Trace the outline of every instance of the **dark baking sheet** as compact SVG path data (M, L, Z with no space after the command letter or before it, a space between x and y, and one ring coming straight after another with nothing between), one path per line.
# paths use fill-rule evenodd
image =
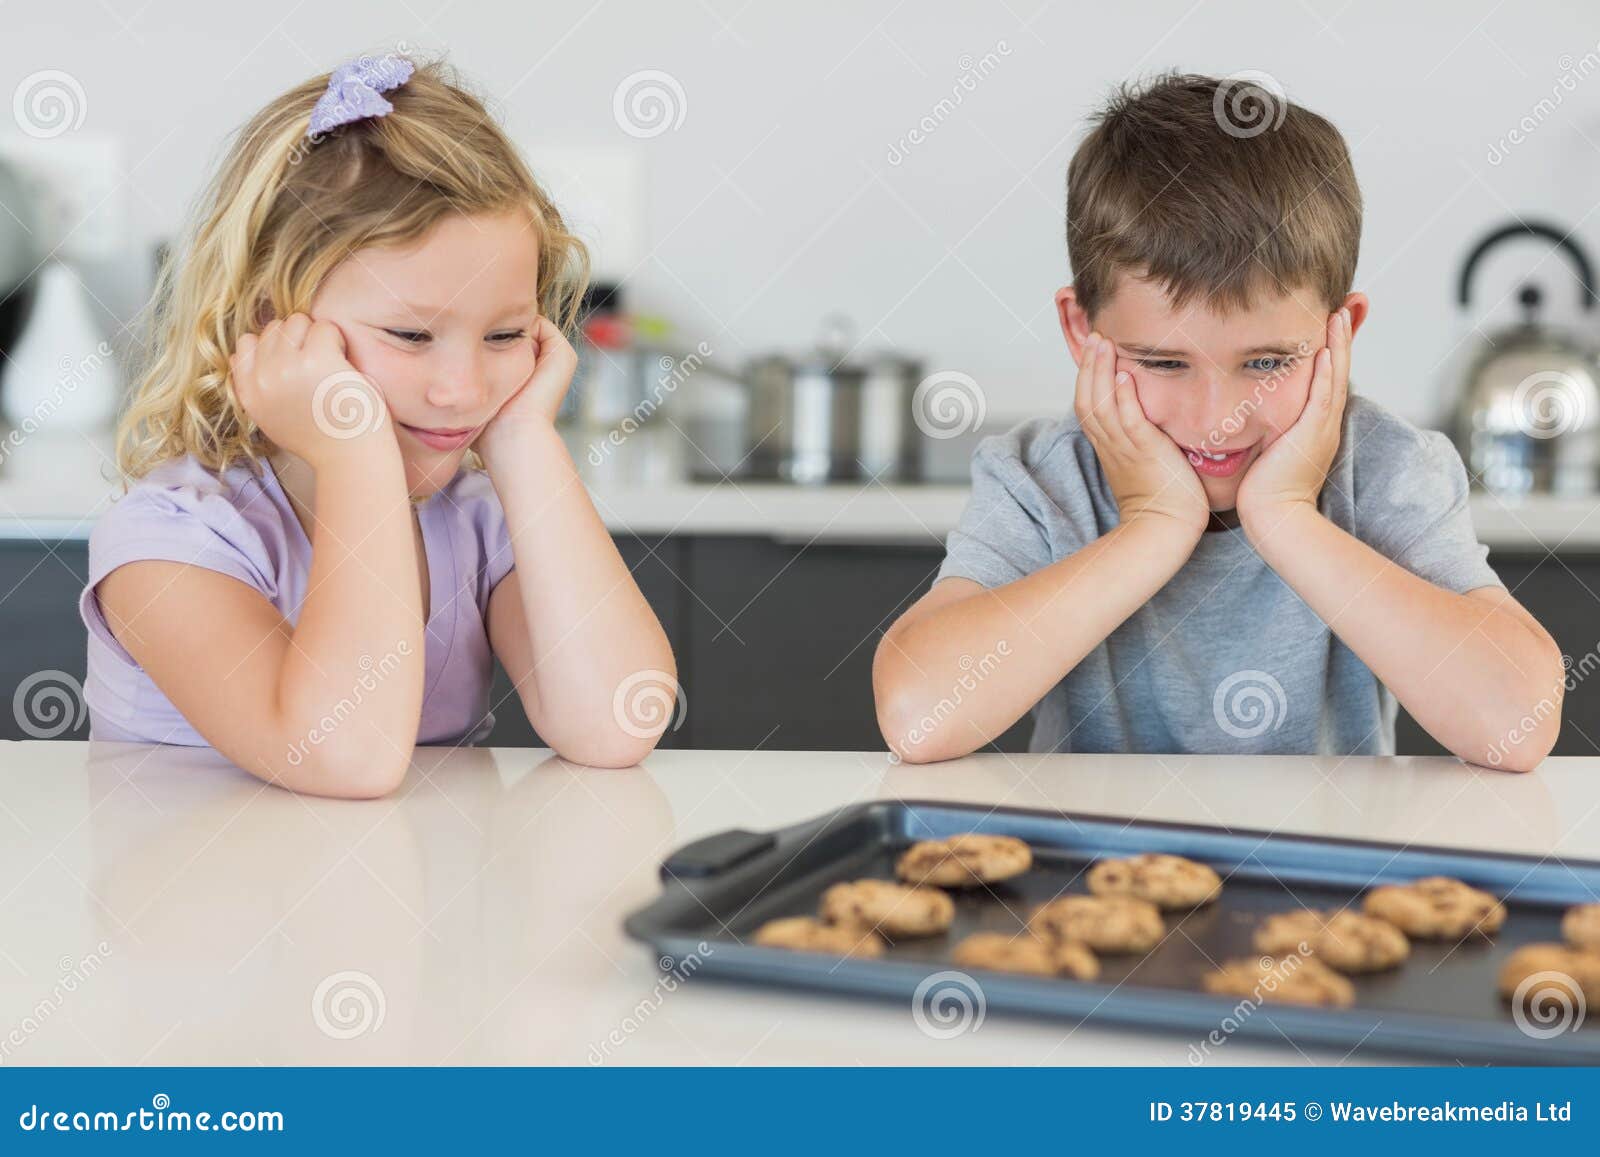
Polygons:
M1181 1032L1198 1042L1236 1008L1239 999L1204 993L1199 980L1215 960L1258 955L1249 943L1255 926L1266 913L1301 907L1359 907L1359 897L1369 886L1438 874L1454 876L1503 897L1509 916L1499 935L1443 945L1414 941L1411 958L1398 969L1354 980L1356 1007L1329 1010L1263 1002L1226 1035L1373 1052L1395 1051L1465 1062L1594 1064L1600 1061L1600 1008L1578 1029L1539 1039L1521 1031L1495 987L1499 967L1515 948L1533 941L1559 941L1562 910L1600 897L1600 862L1519 856L938 802L874 801L772 833L726 832L687 845L662 864L663 895L625 920L626 931L671 960L694 960L694 973L910 1000L921 980L947 968L952 947L974 930L1017 931L1035 906L1064 892L1087 893L1082 874L1097 858L1146 851L1180 854L1211 864L1227 881L1218 902L1187 914L1167 914L1169 937L1147 956L1103 956L1101 980L1091 983L977 971L987 1009ZM1035 868L1018 880L956 896L955 926L944 936L895 944L878 960L844 959L758 947L745 941L769 918L815 914L821 891L835 882L865 877L893 878L893 860L910 842L971 831L1016 836L1034 847Z

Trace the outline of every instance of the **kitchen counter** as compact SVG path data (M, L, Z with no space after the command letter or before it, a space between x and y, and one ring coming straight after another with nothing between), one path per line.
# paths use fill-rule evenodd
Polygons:
M610 464L587 471L591 496L606 525L616 532L645 536L686 535L753 535L803 543L815 541L921 545L939 544L958 521L969 494L966 485L923 485L870 482L807 487L753 481L690 483L654 464L614 470ZM94 521L120 491L114 473L108 436L38 434L9 450L0 467L0 539L86 539ZM1510 552L1600 552L1600 496L1577 498L1537 496L1515 501L1476 493L1469 501L1480 539L1493 549ZM573 446L575 459L584 464L583 447Z
M1600 758L1552 759L1527 777L1493 772L1441 758L977 756L930 767L894 766L883 753L655 752L640 769L576 769L539 750L421 748L398 796L368 803L303 798L259 784L209 750L102 743L25 742L5 746L0 789L0 1060L12 1064L886 1064L1189 1064L1188 1039L990 1014L978 1030L944 1041L923 1035L903 1005L697 979L666 986L650 951L623 936L622 917L657 894L657 862L680 844L726 828L775 829L853 802L884 798L930 798L1592 859L1600 857ZM1212 1058L1222 1063L1339 1064L1343 1056L1231 1039Z

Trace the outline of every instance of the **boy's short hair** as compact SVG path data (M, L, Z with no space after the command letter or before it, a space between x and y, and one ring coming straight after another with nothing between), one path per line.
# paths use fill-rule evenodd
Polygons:
M1358 258L1362 215L1360 191L1343 137L1329 120L1287 101L1272 79L1259 73L1220 78L1172 73L1158 77L1145 86L1121 85L1097 116L1068 166L1067 243L1078 301L1092 315L1107 303L1119 273L1127 272L1162 284L1175 308L1202 295L1222 312L1250 306L1257 293L1309 288L1320 294L1331 312L1349 294Z

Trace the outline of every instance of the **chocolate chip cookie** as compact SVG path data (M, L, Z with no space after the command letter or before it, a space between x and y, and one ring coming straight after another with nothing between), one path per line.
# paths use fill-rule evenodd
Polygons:
M812 917L790 917L766 922L755 934L754 943L761 946L799 951L866 958L876 958L883 955L885 945L875 932L861 927L826 924Z
M1151 902L1164 909L1187 909L1211 902L1221 893L1222 882L1217 873L1207 865L1175 855L1159 853L1143 853L1127 858L1102 860L1091 869L1087 877L1087 886L1096 896L1127 895Z
M1509 1000L1521 999L1524 1003L1533 1004L1545 997L1575 1003L1580 992L1585 1008L1600 1005L1600 954L1562 944L1534 943L1519 948L1508 958L1499 975L1498 984L1502 996Z
M1051 942L1081 942L1093 951L1110 954L1147 952L1162 940L1165 930L1159 909L1150 902L1130 896L1099 896L1063 895L1043 905L1032 916L1028 927Z
M1572 947L1600 953L1600 902L1575 906L1566 910L1561 927L1562 935Z
M1025 931L1014 936L996 932L980 932L967 937L953 950L952 961L960 967L1025 973L1044 976L1066 976L1080 980L1095 980L1099 974L1099 963L1092 951L1082 944L1071 942L1054 943Z
M1354 987L1348 979L1312 957L1295 956L1281 958L1261 957L1228 960L1217 970L1206 975L1202 982L1207 991L1257 1000L1319 1006L1347 1007L1354 1003Z
M1412 938L1450 940L1459 939L1474 931L1488 935L1498 931L1505 921L1506 910L1496 897L1453 878L1434 876L1419 879L1403 885L1383 885L1369 891L1362 906L1366 914L1388 921Z
M862 926L894 939L935 935L948 929L954 917L954 905L950 897L936 888L907 885L879 879L864 879L833 885L823 893L819 913L827 924Z
M1410 944L1404 933L1386 921L1348 910L1328 911L1302 909L1270 916L1255 933L1253 944L1257 950L1270 956L1313 955L1330 967L1346 974L1380 971L1397 966L1409 956Z
M925 841L914 844L898 858L895 875L907 883L933 885L943 887L969 887L1010 879L1028 870L1032 864L1032 851L1024 841L1010 837L979 834L963 834L936 841Z

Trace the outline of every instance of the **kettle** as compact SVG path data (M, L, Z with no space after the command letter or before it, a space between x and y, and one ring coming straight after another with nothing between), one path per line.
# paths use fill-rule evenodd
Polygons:
M1474 488L1509 497L1535 493L1587 496L1600 491L1600 365L1593 347L1540 321L1543 291L1531 282L1517 291L1523 317L1519 324L1491 334L1469 364L1450 425ZM1569 258L1578 278L1581 308L1589 316L1597 301L1591 261L1566 232L1544 223L1515 222L1492 231L1472 248L1459 273L1457 298L1463 311L1470 307L1473 275L1483 258L1495 247L1513 239L1535 237L1549 242Z

